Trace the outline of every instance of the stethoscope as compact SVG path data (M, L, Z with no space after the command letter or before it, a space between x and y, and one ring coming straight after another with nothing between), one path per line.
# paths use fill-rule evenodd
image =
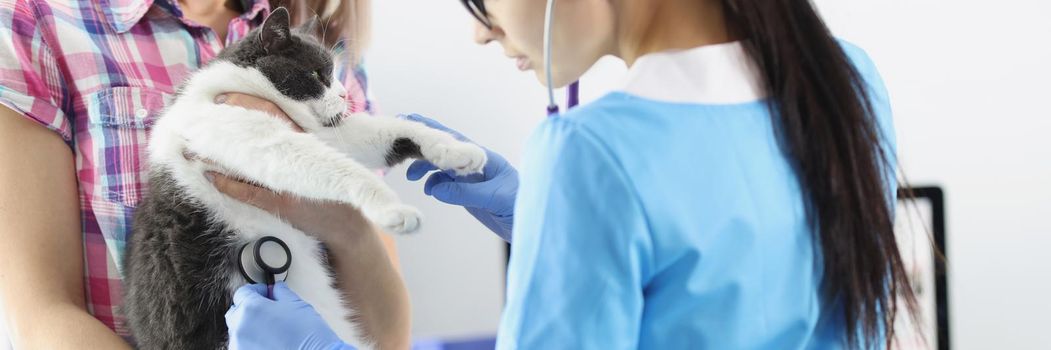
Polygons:
M552 36L553 14L555 0L547 0L545 16L544 45L544 61L549 102L547 109L547 115L550 117L560 113L559 106L555 101L552 74ZM567 88L567 110L576 106L579 104L579 80L570 84Z
M250 283L265 283L267 287L267 298L273 299L273 286L278 281L284 281L287 277L288 270L292 262L290 249L286 243L274 236L265 236L253 242L247 243L241 247L239 254L239 262L240 271L245 279Z

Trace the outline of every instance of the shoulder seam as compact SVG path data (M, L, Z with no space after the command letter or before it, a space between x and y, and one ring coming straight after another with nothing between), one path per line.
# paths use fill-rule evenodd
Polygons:
M32 14L35 19L34 23L34 27L41 37L41 41L44 45L41 46L53 54L51 48L55 43L50 42L50 40L40 25L40 20L43 16L43 12L40 8L40 2L35 0L28 0L33 12Z

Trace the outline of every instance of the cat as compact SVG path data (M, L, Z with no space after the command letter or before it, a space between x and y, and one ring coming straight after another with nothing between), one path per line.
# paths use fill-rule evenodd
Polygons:
M395 118L365 115L346 115L345 89L333 76L333 54L312 35L314 23L291 29L288 10L279 7L244 39L222 50L214 60L188 78L154 125L148 146L149 190L137 210L123 268L125 288L124 307L133 336L141 349L223 349L228 343L224 313L230 308L233 291L247 282L238 269L239 248L263 236L275 236L291 247L292 263L285 283L315 308L343 341L366 350L376 345L353 323L354 311L337 288L322 244L279 218L219 193L205 176L206 171L218 171L278 191L311 199L343 202L358 208L367 219L390 232L409 233L419 228L420 214L416 209L401 203L376 172L411 158L421 158L460 175L479 173L487 160L484 149L419 123ZM261 112L213 102L216 95L231 92L255 95L274 102L306 132L296 132L287 122Z

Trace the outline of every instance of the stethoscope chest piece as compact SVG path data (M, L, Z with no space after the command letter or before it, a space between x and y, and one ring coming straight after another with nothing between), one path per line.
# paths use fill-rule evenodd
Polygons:
M265 236L253 242L248 243L242 246L239 252L239 264L242 275L250 284L263 283L270 285L286 279L288 270L291 264L291 251L285 242L273 236Z

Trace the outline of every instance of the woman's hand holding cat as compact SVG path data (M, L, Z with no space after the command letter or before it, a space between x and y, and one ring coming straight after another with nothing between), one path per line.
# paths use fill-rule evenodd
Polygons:
M216 96L215 103L232 105L242 107L248 109L262 111L287 122L292 128L298 132L304 132L304 130L298 125L282 110L274 103L268 100L256 96L239 93L225 93Z
M514 203L518 188L518 174L516 169L500 155L485 148L488 157L482 174L460 176L450 171L438 171L430 175L425 183L424 189L425 193L445 203L463 206L469 213L504 240L511 243L512 234ZM407 169L406 177L413 181L419 180L431 171L438 170L436 166L424 160L416 160ZM415 114L400 116L408 120L422 123L432 128L448 132L462 141L471 142L465 136L431 119Z

